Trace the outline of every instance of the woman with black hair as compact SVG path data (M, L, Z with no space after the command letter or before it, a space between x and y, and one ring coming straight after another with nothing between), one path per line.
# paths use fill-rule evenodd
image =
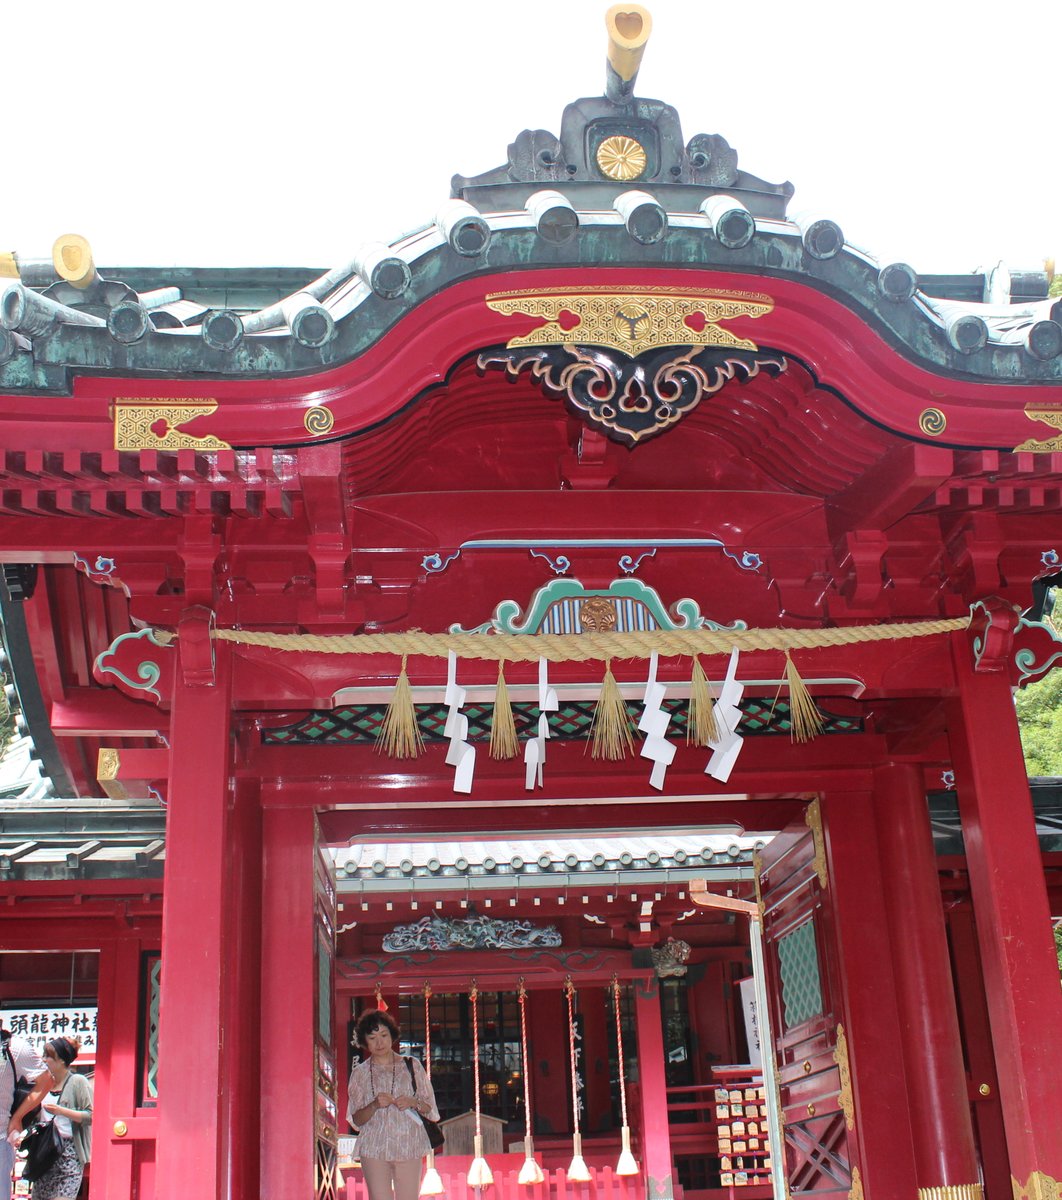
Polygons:
M363 1013L356 1025L357 1043L367 1057L350 1074L347 1117L359 1131L357 1148L370 1200L391 1200L393 1190L394 1200L418 1200L421 1161L431 1146L418 1113L434 1121L439 1119L431 1084L419 1060L399 1054L399 1027L387 1012L374 1009Z
M55 1164L32 1186L32 1200L75 1200L80 1188L85 1164L91 1159L92 1087L84 1076L69 1069L79 1051L80 1041L76 1038L59 1037L46 1042L43 1057L52 1077L54 1086L50 1094L54 1099L42 1104L43 1112L50 1115L63 1139L63 1148Z

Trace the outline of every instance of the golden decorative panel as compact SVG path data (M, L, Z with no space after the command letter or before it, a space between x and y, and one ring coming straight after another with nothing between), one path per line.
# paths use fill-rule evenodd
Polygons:
M918 1200L984 1200L984 1193L981 1183L971 1183L973 1184L947 1185L922 1188L918 1188Z
M1040 422L1054 429L1062 430L1062 405L1039 405L1027 404L1024 410L1025 416L1032 421ZM1062 451L1062 435L1042 440L1030 438L1014 448L1014 452L1050 453Z
M836 1030L836 1041L833 1056L839 1072L839 1094L838 1101L845 1118L846 1128L850 1131L855 1129L854 1112L854 1103L846 1035L843 1026L839 1024Z
M855 1166L852 1171L852 1186L848 1194L850 1200L864 1200L864 1193L859 1166Z
M1040 1171L1034 1171L1023 1187L1018 1180L1012 1177L1013 1200L1062 1200L1062 1188L1056 1179Z
M215 399L181 398L149 398L117 398L114 403L114 449L119 451L138 450L174 450L189 449L204 451L231 449L230 444L212 435L197 435L185 432L181 427L199 417L212 415L219 405Z
M304 426L309 433L319 436L326 434L331 431L334 425L334 416L331 410L323 406L315 406L308 409L304 416Z
M919 416L919 428L924 435L937 437L943 433L947 424L947 418L943 411L937 408L927 408Z
M805 813L805 821L812 833L814 842L814 865L821 887L826 890L829 885L820 804L817 798L809 804Z
M645 291L634 288L611 288L602 286L570 291L559 289L524 290L490 294L485 298L489 309L509 316L517 314L540 318L544 322L526 334L511 338L506 348L555 345L605 345L632 358L650 349L674 346L697 346L755 350L759 347L751 340L738 337L720 326L720 322L740 317L758 318L772 311L775 303L768 295L752 293L674 288Z
M599 146L596 155L597 165L604 175L617 181L629 181L639 178L645 170L647 163L646 153L642 145L634 138L623 135L615 135L607 138Z
M129 794L125 786L118 778L120 767L120 751L116 748L103 747L98 751L97 768L97 779L105 793L113 800L123 800L128 799Z

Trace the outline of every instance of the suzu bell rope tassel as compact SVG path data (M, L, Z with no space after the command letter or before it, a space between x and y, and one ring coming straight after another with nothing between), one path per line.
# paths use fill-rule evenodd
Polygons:
M788 651L786 657L786 679L789 691L792 740L801 743L809 741L822 732L824 725L823 718L795 666Z
M467 1183L473 1187L484 1187L493 1184L493 1174L483 1155L483 1142L481 1126L480 1073L478 1021L478 986L473 978L469 994L472 1009L473 1027L473 1054L475 1113L474 1157L467 1174Z
M625 1080L625 1067L622 1036L621 991L617 975L612 976L612 989L616 1024L617 1046L619 1069L619 1087L621 1103L621 1132L622 1146L615 1173L619 1176L639 1175L640 1168L631 1151L626 1099Z
M430 1147L426 1157L426 1171L419 1190L419 1196L437 1196L444 1193L444 1187L439 1173L435 1167L435 1152ZM430 1084L431 1078L431 1046L430 999L432 992L430 983L426 980L423 985L425 1045L424 1061L425 1073Z
M615 761L620 760L633 750L635 727L611 669L611 660L606 658L603 682L591 725L591 754L594 759L604 758Z
M403 654L400 672L377 737L376 750L398 760L418 757L424 750L423 739L418 725L412 690L406 670L407 657Z
M521 1068L523 1073L525 1124L524 1146L525 1150L525 1160L520 1170L517 1182L524 1185L532 1185L542 1183L544 1178L542 1170L534 1156L530 1095L530 1075L527 1045L526 990L522 976L519 982L518 998L520 1014L521 1036Z
M519 743L508 689L504 674L504 659L499 664L495 698L490 729L490 757L494 759L512 759L519 755Z
M574 1018L574 1006L575 990L570 976L567 976L564 987L567 1005L572 1096L573 1148L573 1156L567 1171L567 1179L572 1182L589 1182L593 1179L582 1155L578 1090L579 1082L576 1045L576 1034Z

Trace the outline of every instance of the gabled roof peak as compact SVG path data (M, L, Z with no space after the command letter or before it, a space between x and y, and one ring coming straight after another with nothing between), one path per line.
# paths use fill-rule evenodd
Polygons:
M617 197L634 186L651 186L668 210L698 212L706 199L722 189L738 195L753 216L782 218L794 189L790 183L772 184L738 169L738 153L718 134L698 133L685 145L677 109L661 101L636 97L634 90L640 62L651 32L651 16L641 5L615 5L607 12L608 48L604 96L579 98L565 107L559 138L547 130L523 130L508 148L506 164L473 177L454 175L451 195L468 201L484 212L522 209L532 193L546 187L559 188L581 209L611 209Z

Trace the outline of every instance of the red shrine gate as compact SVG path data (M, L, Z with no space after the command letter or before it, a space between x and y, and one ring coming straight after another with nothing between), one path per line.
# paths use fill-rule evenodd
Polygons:
M328 1040L333 902L323 847L356 839L456 839L716 827L785 831L765 851L760 886L789 1194L939 1200L1057 1197L1062 1171L1059 985L1047 884L1010 690L1043 674L1062 653L1043 608L1060 567L1062 317L1043 273L1014 274L1004 305L998 279L923 276L852 250L835 222L789 220L790 187L750 176L721 135L683 136L673 108L632 95L648 15L635 6L614 18L606 94L568 106L559 135L524 130L497 171L454 179L454 197L425 229L327 272L98 271L82 239L59 239L53 265L1 255L0 532L6 646L25 718L60 795L83 800L78 829L98 830L108 796L135 832L165 803L165 877L159 837L94 880L102 836L75 845L47 883L24 842L4 849L5 946L99 950L101 1010L92 1197L331 1197L340 1072ZM668 1125L643 1097L639 1135L648 1191L674 1195ZM924 797L954 783L964 850L942 878ZM631 978L649 978L634 956L662 930L632 911L609 927ZM623 700L642 727L631 754L597 759L586 752L592 718L622 744ZM152 995L158 1001L157 1100L144 1087L138 1039ZM715 727L708 731L697 655L716 689ZM492 723L516 740L516 759L489 755ZM642 1064L661 1058L648 1019L638 1026ZM393 698L387 745L412 757L378 755L375 740ZM569 926L563 956L588 953Z

